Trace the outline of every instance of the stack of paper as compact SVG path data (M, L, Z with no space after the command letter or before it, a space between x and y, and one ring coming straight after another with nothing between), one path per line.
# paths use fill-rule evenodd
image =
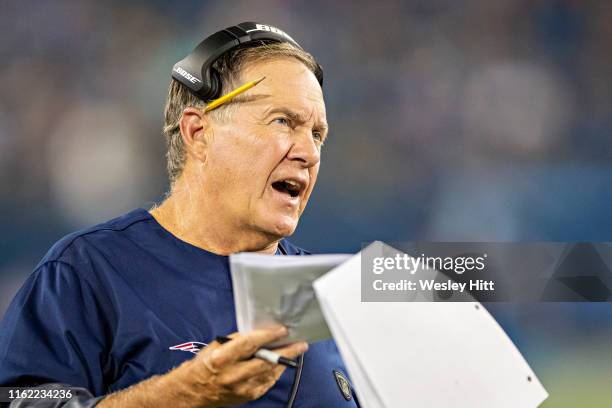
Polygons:
M272 324L283 324L289 328L289 336L282 341L269 345L276 346L302 340L311 342L328 338L331 334L321 312L312 287L313 281L351 257L348 255L284 256L276 256L248 253L230 255L230 263L234 293L238 331L245 332Z
M361 302L361 260L379 256L389 257L401 252L377 241L356 255L272 256L252 254L238 254L230 257L238 327L243 332L274 323L282 323L290 328L290 336L285 342L300 340L314 341L327 338L332 334L342 355L362 407L369 408L425 407L506 408L536 407L547 398L547 393L516 347L484 307L470 297L467 301L451 303L425 301L385 302ZM437 271L421 271L432 274Z
M518 350L490 314L477 302L440 303L428 302L403 302L369 303L361 302L361 252L315 282L314 287L323 312L349 372L362 406L369 408L422 407L508 408L536 407L549 396ZM378 241L363 251L389 251L389 247Z

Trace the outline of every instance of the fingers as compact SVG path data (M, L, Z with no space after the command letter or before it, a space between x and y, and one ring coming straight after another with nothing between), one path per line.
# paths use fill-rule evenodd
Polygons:
M200 359L209 372L215 374L219 373L222 368L214 357L218 352L218 350L221 346L218 342L213 342L208 344L202 352L200 352L196 358Z
M277 365L255 358L243 362L239 362L232 365L232 370L225 370L219 375L219 379L222 383L229 384L237 384L253 378L263 378L273 370Z
M233 386L237 392L243 395L249 395L250 400L259 398L277 382L287 367L280 365L272 365L272 368L257 375L249 377L241 381L234 383Z
M237 385L235 389L235 392L240 395L244 396L246 400L250 401L255 400L259 398L265 394L273 385L276 380L270 380L269 382L261 383L255 383L251 381L242 383Z
M259 398L276 383L287 367L257 358L252 358L255 352L270 343L283 338L288 334L284 326L258 330L245 334L234 333L230 335L231 341L222 344L217 341L213 341L196 356L197 361L192 362L193 371L189 373L189 378L197 378L193 384L197 384L199 394L206 395L208 399L222 405L234 405ZM300 342L287 345L272 351L284 357L293 359L302 354L308 349L308 343Z
M232 367L232 370L224 371L220 376L221 381L229 383L236 383L245 381L253 377L264 377L271 374L271 378L276 379L281 375L286 366L270 363L257 358L253 358L245 361L235 363ZM294 358L302 354L307 350L308 346L307 342L298 342L273 351L276 353L287 358Z
M259 349L263 347L264 345L283 338L288 334L287 329L283 326L273 328L255 330L247 334L231 336L233 340L212 351L210 363L214 368L219 368L237 361L249 358ZM219 344L215 342L211 344Z
M308 349L308 342L296 342L281 348L273 349L272 351L284 357L290 358L292 359L300 355L305 353Z

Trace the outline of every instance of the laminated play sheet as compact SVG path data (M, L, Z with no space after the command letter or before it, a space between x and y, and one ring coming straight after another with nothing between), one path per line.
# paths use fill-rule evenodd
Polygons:
M230 256L230 263L236 311L237 324L239 331L244 332L274 324L282 324L289 328L289 336L281 342L274 343L273 346L304 340L311 342L328 338L331 336L316 299L312 285L313 281L351 257L348 255L275 256L250 253L241 253Z

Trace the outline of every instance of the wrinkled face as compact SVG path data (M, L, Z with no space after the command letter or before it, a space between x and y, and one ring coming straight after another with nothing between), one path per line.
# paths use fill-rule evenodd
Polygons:
M265 76L263 81L243 95L243 101L235 104L232 119L224 123L211 123L212 139L207 149L202 185L206 192L206 196L218 203L218 217L232 225L276 237L284 237L292 234L307 203L316 181L319 168L321 147L327 132L325 107L321 88L312 72L300 62L292 58L284 58L257 63L246 67L241 74L241 84Z

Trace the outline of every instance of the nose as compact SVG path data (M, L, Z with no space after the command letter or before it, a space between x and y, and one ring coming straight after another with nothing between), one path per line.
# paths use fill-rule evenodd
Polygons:
M303 167L308 168L312 167L319 163L320 159L320 148L312 137L312 133L308 130L297 132L295 132L293 136L293 143L288 153L287 157L291 160L295 160L302 163Z

